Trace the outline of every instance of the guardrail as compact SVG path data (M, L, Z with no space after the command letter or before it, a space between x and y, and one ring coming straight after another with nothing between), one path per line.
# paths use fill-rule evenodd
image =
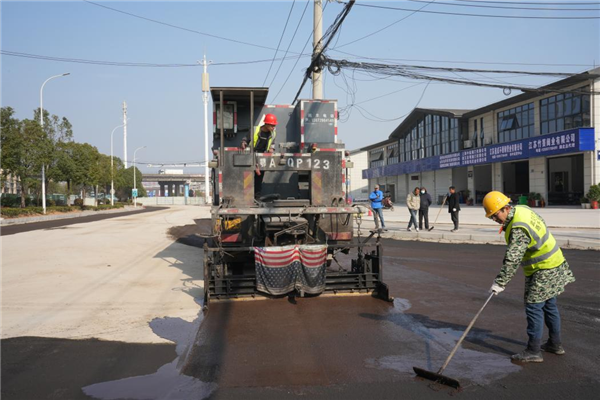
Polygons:
M177 197L173 196L168 197L137 197L137 203L145 206L166 205L192 205L196 206L205 204L204 198L200 197L187 197L179 196Z

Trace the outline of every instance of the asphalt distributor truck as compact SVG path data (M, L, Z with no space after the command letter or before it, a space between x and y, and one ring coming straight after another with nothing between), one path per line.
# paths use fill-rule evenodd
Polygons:
M368 210L363 206L352 206L346 203L343 187L346 172L352 165L337 134L337 102L333 100L299 100L296 105L265 105L268 88L230 87L211 88L213 104L213 159L210 163L213 200L211 211L211 233L204 245L204 270L205 308L212 301L262 296L307 296L323 294L362 293L390 300L388 288L383 281L383 251L378 231L360 231L361 216ZM252 139L268 113L277 118L275 137L268 152L255 152ZM352 260L345 268L336 262L341 252ZM255 192L255 180L263 174L259 194Z

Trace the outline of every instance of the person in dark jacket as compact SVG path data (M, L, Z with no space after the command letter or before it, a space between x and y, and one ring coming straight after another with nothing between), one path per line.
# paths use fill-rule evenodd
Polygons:
M429 208L432 203L431 195L427 192L425 187L421 187L420 194L419 222L419 229L423 230L423 219L425 222L425 229L429 229L429 225L428 214Z
M448 212L451 214L451 218L454 225L454 229L450 232L456 232L459 228L459 213L460 209L458 192L456 194L455 186L449 187L448 202Z

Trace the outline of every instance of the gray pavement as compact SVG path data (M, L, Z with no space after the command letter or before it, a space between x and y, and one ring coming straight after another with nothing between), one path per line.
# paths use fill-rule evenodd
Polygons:
M432 206L429 212L430 226L435 228L430 231L423 229L417 232L413 229L410 233L406 229L409 219L409 213L406 207L402 205L394 206L394 211L384 209L384 218L388 232L382 233L383 237L401 240L410 240L490 244L505 244L504 235L499 233L499 225L485 217L482 206L463 206L459 215L460 226L458 232L451 232L453 226L446 206L440 211L440 206ZM543 217L561 247L566 248L600 250L600 210L582 209L578 207L548 207L533 209ZM360 228L365 232L374 228L373 217L365 215ZM435 220L439 213L439 217L436 223Z

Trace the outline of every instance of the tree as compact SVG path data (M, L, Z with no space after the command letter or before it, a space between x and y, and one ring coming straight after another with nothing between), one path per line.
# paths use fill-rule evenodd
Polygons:
M72 125L66 117L59 118L58 116L52 115L45 109L43 113L44 124L43 129L51 143L49 157L49 161L46 165L46 186L49 185L50 180L59 181L59 177L63 176L62 172L57 170L57 164L61 155L61 145L72 141L73 135ZM40 121L40 108L34 109L34 121Z
M87 143L79 143L71 142L69 145L73 162L71 178L72 182L82 186L83 194L84 199L87 187L96 185L99 179L98 162L100 155L97 148Z
M142 184L142 179L143 175L137 167L133 166L126 169L119 170L120 174L119 184L120 185L116 186L117 190L117 196L120 198L130 198L132 193L133 185L133 176L134 174L133 169L136 168L136 187L138 191L138 197L146 197L146 192Z
M22 121L13 118L14 111L9 107L2 109L2 168L19 180L21 185L21 207L25 207L25 198L29 187L40 177L42 165L49 162L49 156L51 145L50 141L38 122L26 119ZM5 129L5 120L7 124Z

